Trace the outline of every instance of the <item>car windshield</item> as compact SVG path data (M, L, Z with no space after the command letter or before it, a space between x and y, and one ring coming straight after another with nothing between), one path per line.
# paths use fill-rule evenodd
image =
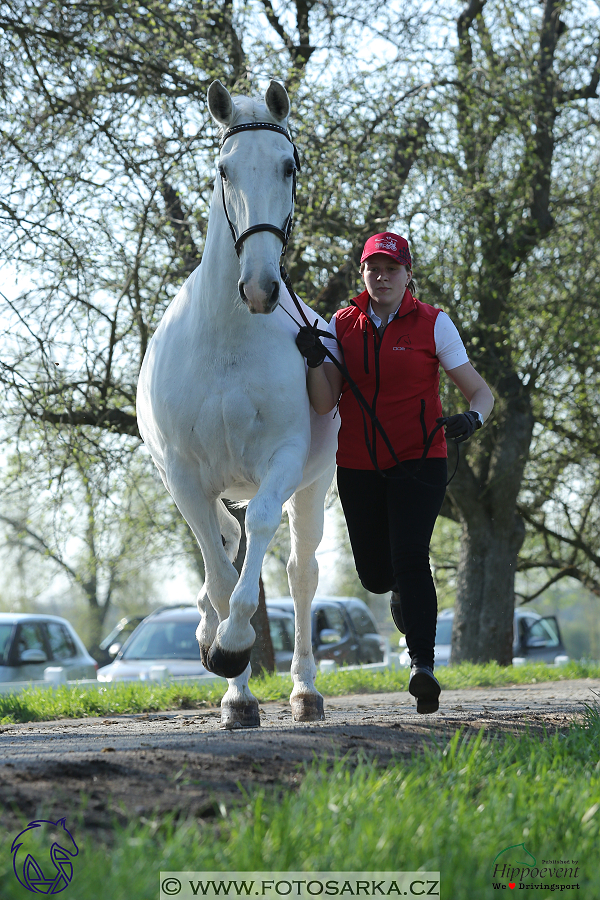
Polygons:
M157 620L141 625L126 647L121 658L128 660L182 659L189 660L200 660L199 646L195 634L197 623L193 621L173 621Z
M5 664L5 657L8 646L9 639L14 625L10 623L0 624L0 664Z
M121 620L103 640L99 645L100 650L107 650L118 638L122 645L126 639L135 629L141 620L141 617L131 621Z
M451 644L453 619L442 619L437 621L436 638L435 645Z

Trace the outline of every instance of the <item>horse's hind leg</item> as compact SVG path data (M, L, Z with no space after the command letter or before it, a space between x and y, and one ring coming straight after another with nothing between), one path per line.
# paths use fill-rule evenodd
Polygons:
M236 678L228 679L228 689L221 701L221 723L228 728L243 727L256 727L260 725L260 720L258 702L249 690L248 683L251 672L250 663L243 673ZM241 527L238 521L227 509L222 501L217 501L217 512L225 550L229 559L232 563L237 555L241 533ZM215 636L218 621L209 643L212 644Z
M248 681L251 674L251 667L249 663L243 673L235 678L228 679L228 689L221 701L221 722L226 728L247 727L255 727L260 726L260 719L258 702L251 692L248 686Z
M333 465L312 484L293 495L287 505L290 523L291 543L291 552L287 568L289 584L295 607L295 645L291 671L294 684L290 698L293 720L298 721L312 721L324 718L323 698L315 687L316 667L312 651L311 628L311 604L318 584L318 565L315 554L323 534L325 496L333 475Z

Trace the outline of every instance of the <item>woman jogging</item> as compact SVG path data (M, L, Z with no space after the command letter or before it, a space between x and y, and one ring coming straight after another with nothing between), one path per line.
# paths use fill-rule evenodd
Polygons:
M413 297L412 265L408 242L397 234L387 232L369 237L362 252L360 269L366 290L333 316L328 329L333 338L323 341L335 358L346 366L347 379L326 356L325 348L311 327L301 327L296 343L308 362L307 388L314 411L326 415L338 404L341 421L337 457L337 483L358 575L365 589L377 594L392 590L391 613L397 628L404 633L411 658L410 693L416 697L418 713L433 713L439 709L440 686L433 673L437 607L437 598L429 561L430 538L444 498L447 478L447 450L445 436L459 442L467 440L487 419L495 403L490 389L470 363L456 327L445 313ZM468 402L468 410L443 420L438 381L440 364ZM365 412L354 392L356 386L377 416L386 438Z

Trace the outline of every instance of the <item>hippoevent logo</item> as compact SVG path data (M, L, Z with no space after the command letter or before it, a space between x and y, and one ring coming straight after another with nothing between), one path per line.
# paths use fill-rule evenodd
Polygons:
M52 895L60 893L71 883L73 876L73 865L71 860L78 855L79 850L63 819L57 821L39 820L31 822L14 840L11 848L14 872L21 885L31 892Z
M557 860L553 859L542 859L539 866L535 857L526 848L523 842L505 848L497 854L492 865L492 889L497 890L515 890L534 889L551 891L579 890L579 883L572 881L578 878L579 872L578 860L572 859Z

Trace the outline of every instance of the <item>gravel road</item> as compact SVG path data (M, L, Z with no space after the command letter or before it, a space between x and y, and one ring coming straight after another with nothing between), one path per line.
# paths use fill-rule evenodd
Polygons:
M367 694L325 698L326 719L323 723L293 724L287 702L264 703L261 709L261 729L226 730L221 727L219 709L207 708L163 713L62 720L0 727L0 803L7 810L2 823L10 829L24 820L70 816L81 803L85 827L108 832L114 819L142 818L168 811L205 818L215 815L219 803L238 803L242 797L239 786L295 786L302 778L302 763L347 754L350 763L360 754L372 758L373 764L384 766L391 760L408 756L431 741L446 741L461 727L468 735L482 728L495 735L564 728L584 711L584 703L600 702L600 680L583 680L443 692L439 714L418 717L413 700L407 693Z

